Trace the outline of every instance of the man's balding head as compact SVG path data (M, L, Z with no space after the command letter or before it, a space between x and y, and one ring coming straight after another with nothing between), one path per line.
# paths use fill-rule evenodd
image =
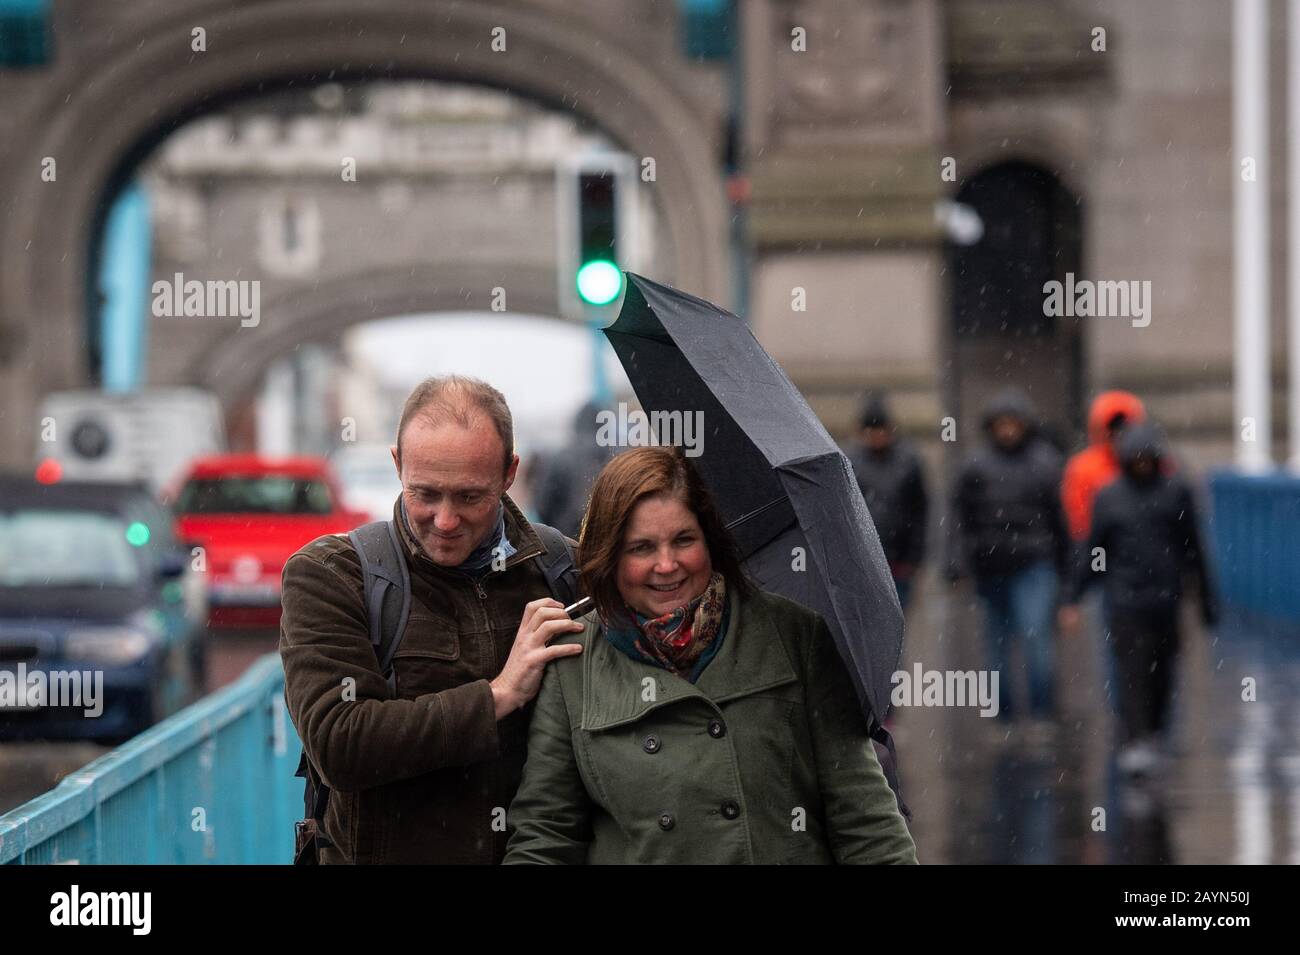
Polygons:
M396 442L396 458L400 469L403 437L411 420L417 417L433 425L452 422L466 429L473 429L476 417L483 416L495 430L502 444L502 471L509 469L514 451L512 416L502 393L484 381L466 376L449 375L425 379L414 389L405 402L399 423Z

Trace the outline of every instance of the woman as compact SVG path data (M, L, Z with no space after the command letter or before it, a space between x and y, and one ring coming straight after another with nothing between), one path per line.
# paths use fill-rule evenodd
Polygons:
M817 614L781 597L756 591L743 577L733 546L702 482L678 450L645 447L615 457L596 478L581 538L580 582L595 604L582 632L562 639L583 643L583 653L550 663L533 714L524 778L509 812L507 863L915 863L914 845L877 761L860 709L827 627Z

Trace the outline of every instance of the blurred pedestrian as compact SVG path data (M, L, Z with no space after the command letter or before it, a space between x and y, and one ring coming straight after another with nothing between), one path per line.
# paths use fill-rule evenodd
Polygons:
M1054 623L1060 576L1068 561L1068 536L1060 503L1061 457L1051 445L1034 435L1037 413L1027 396L1017 389L1007 389L987 404L983 418L987 442L960 467L953 489L948 544L947 577L954 582L967 572L973 574L985 615L985 637L990 668L999 672L999 718L1010 718L1019 706L1013 703L1010 657L1014 645L1020 644L1028 679L1028 709L1045 733L1049 728L1045 721L1054 715Z
M1204 623L1212 626L1217 618L1215 595L1199 533L1197 509L1189 483L1173 471L1164 435L1153 423L1143 422L1130 426L1119 439L1117 449L1122 474L1096 495L1086 553L1075 564L1059 619L1066 632L1078 626L1077 600L1089 584L1102 576L1106 595L1105 608L1118 682L1121 748L1118 761L1122 772L1141 775L1158 768L1164 746L1179 642L1178 611L1186 576L1196 577Z
M864 397L860 415L858 438L847 454L881 541L901 603L906 610L913 583L925 555L928 497L920 457L908 441L898 437L896 425L883 394L869 391Z
M597 404L588 402L574 415L569 442L564 448L546 455L540 462L535 504L540 520L575 538L579 534L591 487L600 470L613 456L615 449L601 446L597 440L597 415L601 409Z
M1117 440L1127 425L1145 420L1145 409L1139 398L1128 391L1112 390L1097 395L1090 406L1087 425L1089 446L1070 457L1066 465L1062 486L1062 501L1075 551L1083 549L1088 539L1093 503L1097 492L1117 478L1121 471L1115 448ZM1103 698L1108 705L1112 700L1115 677L1108 630L1103 626L1092 628L1093 651L1098 673L1103 675L1101 679ZM1101 620L1107 617L1102 592Z

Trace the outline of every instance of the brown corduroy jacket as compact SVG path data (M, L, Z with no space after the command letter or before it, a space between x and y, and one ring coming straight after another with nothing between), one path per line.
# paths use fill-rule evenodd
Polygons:
M409 624L394 658L395 694L380 672L369 638L363 603L360 562L346 535L328 535L309 543L290 558L283 571L280 652L284 664L287 706L306 754L332 792L325 816L325 832L335 848L322 850L321 863L499 863L506 849L505 812L517 789L525 759L529 706L496 721L489 681L500 673L511 649L526 602L551 595L535 557L545 550L538 536L508 495L504 497L506 535L517 552L477 584L464 574L432 564L407 530L396 505L394 513L410 571L412 596Z

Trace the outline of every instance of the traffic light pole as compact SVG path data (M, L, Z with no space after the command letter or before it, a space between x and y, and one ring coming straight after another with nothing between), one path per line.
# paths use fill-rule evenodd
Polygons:
M592 401L599 407L604 408L609 404L611 397L604 357L606 342L603 330L605 323L605 308L584 303L584 313L585 321L591 337L591 377Z

